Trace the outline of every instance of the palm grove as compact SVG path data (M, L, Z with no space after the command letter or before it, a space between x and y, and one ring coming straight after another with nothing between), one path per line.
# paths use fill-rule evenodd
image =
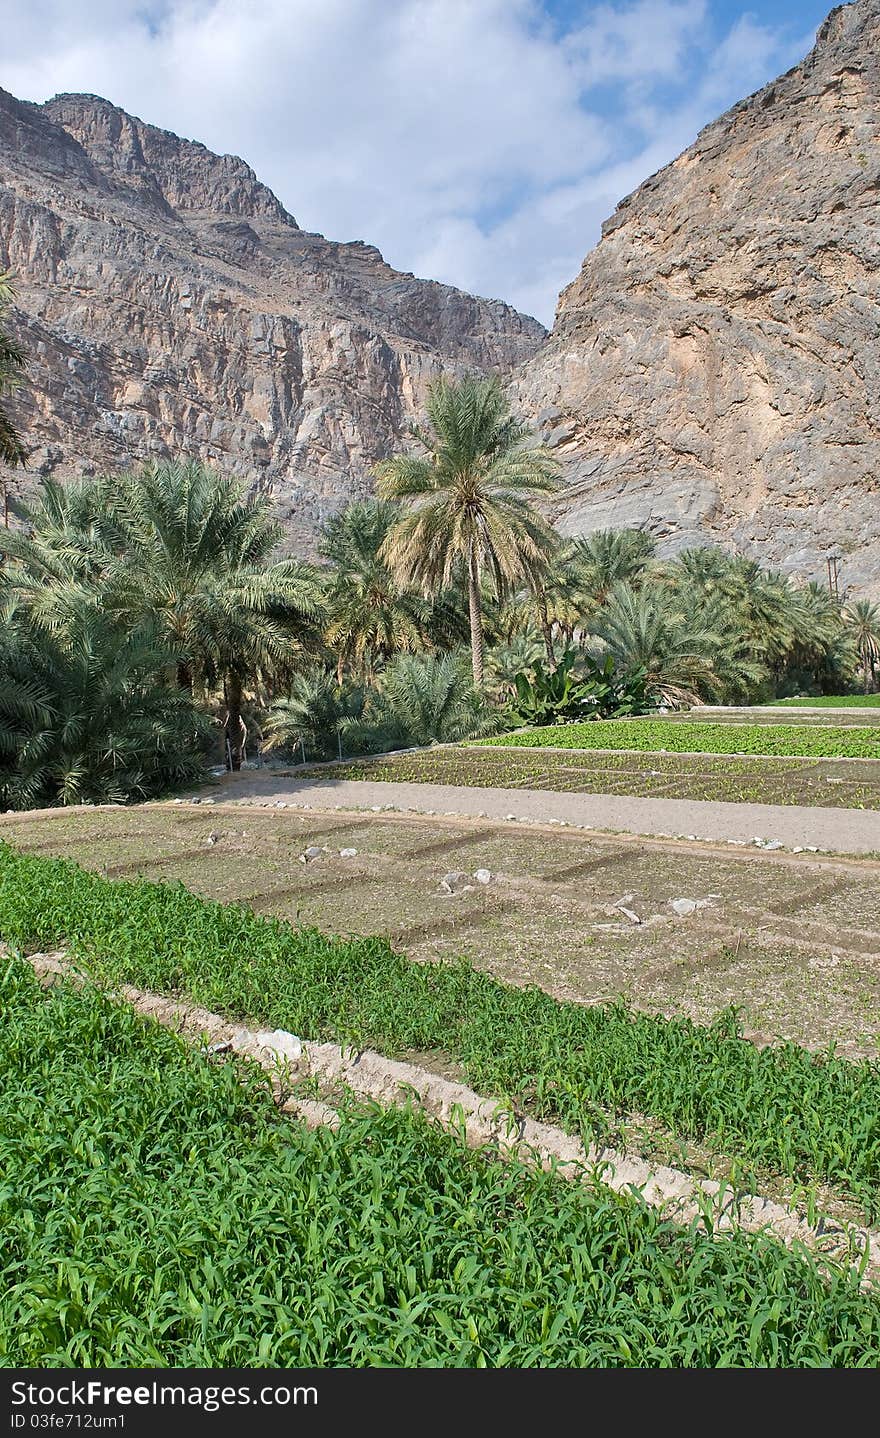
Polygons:
M427 395L425 427L414 432L412 447L377 466L377 498L348 505L326 523L314 564L284 556L270 502L194 462L152 463L126 474L59 484L47 478L0 536L0 808L144 798L197 779L213 758L239 768L247 751L317 759L464 739L520 725L629 714L704 700L727 702L874 683L880 651L880 612L865 600L843 608L821 585L801 583L709 546L660 561L647 534L606 530L565 542L541 514L558 481L558 464L514 415L496 378L437 379ZM26 454L3 402L19 381L25 360L0 323L0 461L19 466ZM7 278L0 278L0 317L10 297Z

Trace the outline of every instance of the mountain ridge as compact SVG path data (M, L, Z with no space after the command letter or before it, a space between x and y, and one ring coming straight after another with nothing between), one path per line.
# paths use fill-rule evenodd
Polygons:
M500 301L489 301L391 269L376 248L359 241L337 243L303 230L246 163L146 124L99 97L63 94L39 106L0 92L0 266L16 272L16 330L30 358L27 380L13 410L31 451L31 473L70 475L185 453L239 472L253 487L274 494L294 548L308 550L323 519L348 498L368 493L374 464L403 441L420 408L428 381L444 370L509 370L536 349L546 333L539 323Z
M572 283L563 290L549 340L516 376L517 397L524 411L541 416L544 435L565 465L566 486L553 514L564 533L575 534L608 524L634 525L653 533L666 553L698 542L716 542L809 578L824 578L827 557L839 555L845 583L855 590L880 591L880 421L876 399L880 383L880 243L877 202L880 185L880 0L860 0L830 12L808 57L703 128L692 146L621 201Z
M709 541L810 578L824 578L826 558L836 553L852 591L880 592L880 228L880 0L857 0L830 11L806 59L702 128L692 145L621 200L560 300L551 334L509 306L393 270L371 244L334 242L302 229L245 161L152 126L96 95L60 95L40 106L0 93L0 266L18 271L18 330L32 361L15 413L33 451L32 473L74 474L185 452L228 468L275 496L293 547L308 551L318 527L341 503L370 492L374 463L405 441L431 378L441 371L493 370L510 379L516 403L562 460L564 485L551 511L564 534L632 524L654 534L662 553Z

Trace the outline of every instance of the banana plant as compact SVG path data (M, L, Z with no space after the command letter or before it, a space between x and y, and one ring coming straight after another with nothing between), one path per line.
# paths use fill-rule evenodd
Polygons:
M553 668L538 660L532 667L530 673L517 675L515 679L515 697L512 718L519 725L537 726L583 720L589 718L611 718L651 712L655 706L647 692L647 677L644 666L618 677L614 657L607 654L601 662L567 647Z

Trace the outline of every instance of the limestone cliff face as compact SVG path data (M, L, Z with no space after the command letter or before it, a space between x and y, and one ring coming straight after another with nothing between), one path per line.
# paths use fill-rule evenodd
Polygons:
M534 353L545 333L541 325L508 307L391 270L376 249L362 243L336 244L302 230L244 162L151 127L93 95L63 95L37 107L0 92L0 266L16 274L15 328L32 361L14 412L30 450L29 471L64 475L115 469L150 456L196 455L239 473L250 483L275 494L294 548L307 549L318 523L345 499L369 491L371 466L398 444L417 414L427 381L444 368L508 370Z
M520 400L527 412L540 415L546 437L564 461L567 486L556 516L563 530L573 534L608 525L639 525L657 534L666 550L714 540L808 576L823 577L826 554L841 554L841 578L852 589L880 590L880 0L858 0L831 13L806 61L708 126L689 150L622 202L560 302L551 338L519 378Z

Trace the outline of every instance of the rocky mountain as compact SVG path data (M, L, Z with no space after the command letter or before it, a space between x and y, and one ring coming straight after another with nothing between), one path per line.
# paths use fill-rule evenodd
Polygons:
M807 60L703 129L695 144L621 203L573 283L562 293L551 338L519 376L518 392L525 411L540 416L547 440L564 460L567 484L556 515L562 530L572 534L607 525L639 525L655 533L667 551L697 542L718 541L807 576L825 578L825 556L838 553L843 584L880 592L880 0L857 0L830 13Z
M194 454L240 473L252 484L275 494L295 548L307 548L316 524L341 501L368 490L371 466L397 444L417 415L427 380L444 368L506 371L535 352L545 333L541 324L501 304L391 270L376 249L360 242L337 244L302 230L245 163L152 127L93 95L62 95L40 106L21 102L0 90L0 267L16 274L15 330L31 358L26 384L15 403L16 417L30 450L29 473L71 474L116 469L142 457Z
M554 515L566 534L614 524L646 527L667 552L698 542L719 542L808 577L824 578L826 556L839 554L842 583L880 593L880 0L857 0L830 13L807 60L703 129L693 146L622 202L560 302L552 334L507 306L395 272L365 243L336 244L302 230L246 164L147 125L93 95L62 96L37 107L0 92L0 264L18 274L18 331L32 359L17 415L32 450L31 472L72 473L117 467L149 455L199 454L275 494L295 548L307 548L321 518L346 499L369 490L371 466L405 436L430 377L444 367L511 371L518 402L564 461L565 484Z

